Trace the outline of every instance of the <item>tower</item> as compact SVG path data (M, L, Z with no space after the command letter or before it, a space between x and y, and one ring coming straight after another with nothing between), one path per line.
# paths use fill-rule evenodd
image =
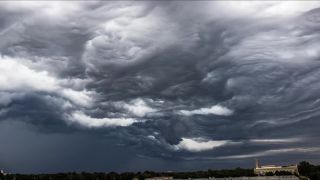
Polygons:
M255 168L259 168L259 162L257 157L255 160Z

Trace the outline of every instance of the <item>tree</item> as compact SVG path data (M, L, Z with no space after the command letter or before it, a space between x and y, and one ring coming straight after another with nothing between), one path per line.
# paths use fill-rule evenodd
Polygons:
M312 170L313 172L314 166L309 163L305 161L303 161L299 163L298 168L300 174L305 175L309 174Z

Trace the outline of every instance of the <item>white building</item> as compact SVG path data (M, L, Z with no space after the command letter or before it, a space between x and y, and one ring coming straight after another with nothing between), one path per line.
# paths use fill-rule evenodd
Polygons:
M259 163L257 158L256 160L256 167L254 169L254 173L258 175L266 175L266 173L270 173L283 172L288 172L292 174L299 174L298 170L298 166L297 165L283 166L269 165L259 166Z

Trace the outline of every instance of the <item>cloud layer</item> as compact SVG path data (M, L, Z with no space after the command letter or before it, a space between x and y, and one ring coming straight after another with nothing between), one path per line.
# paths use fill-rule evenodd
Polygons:
M268 162L280 161L292 164L292 156L298 161L312 159L318 163L319 145L319 103L320 53L319 39L320 5L318 1L250 2L215 1L185 2L126 1L116 2L29 2L13 3L4 1L0 3L0 124L13 131L2 131L0 136L10 140L17 132L28 144L27 149L44 157L23 157L19 139L15 138L9 143L11 148L0 149L0 158L12 152L12 163L7 159L0 159L0 166L13 171L26 172L49 171L84 170L118 171L151 169L158 170L184 170L217 167L226 167L242 165L251 167L253 157L259 157ZM57 145L50 150L51 154L63 154L63 148L70 148L65 155L70 158L47 156L58 165L37 166L37 160L45 161L46 154L40 149L51 141ZM103 161L111 158L110 163L120 159L122 166L104 166ZM23 162L28 162L29 166L16 167ZM74 147L66 146L73 141ZM89 160L94 158L98 163L94 163ZM90 152L90 146L97 149ZM84 167L77 164L89 164Z

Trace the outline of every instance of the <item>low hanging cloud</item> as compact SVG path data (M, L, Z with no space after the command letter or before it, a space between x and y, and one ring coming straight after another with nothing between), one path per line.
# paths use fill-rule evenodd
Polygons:
M20 63L22 61L27 61L19 58L18 59L2 56L0 60L0 91L18 92L22 93L35 92L39 92L56 93L65 98L78 105L83 106L88 106L92 105L93 101L92 97L93 93L86 90L75 90L71 88L62 86L67 83L63 81L73 81L71 80L60 79L50 75L46 70L38 71L31 68L24 64Z
M179 114L187 116L198 115L213 115L228 116L232 115L234 112L226 107L224 107L220 105L215 105L209 108L203 108L192 110L181 110L180 109Z
M276 144L287 143L291 143L300 142L304 140L304 138L284 138L282 139L252 139L248 141L250 142L260 144Z
M19 59L15 60L11 58L2 57L0 63L0 73L1 80L0 78L0 83L1 90L24 91L24 90L45 91L57 91L59 88L57 80L53 77L52 77L45 71L38 72L31 69L24 65L19 63L19 61L23 61L23 59Z
M251 154L236 155L228 156L224 156L216 158L217 159L241 159L258 157L269 156L283 154L291 154L302 153L306 153L319 154L320 152L320 147L295 147L297 148L293 148L275 149L258 152Z
M208 140L201 138L182 138L182 139L179 143L179 144L173 146L175 150L184 150L192 152L198 152L211 150L218 147L225 145L229 143L229 141L223 140L218 141Z
M120 118L95 118L88 116L81 112L77 112L79 111L72 113L71 117L67 118L69 119L69 121L68 123L73 123L78 124L85 127L92 128L115 127L118 126L126 127L124 126L129 126L138 121L132 118L124 118L126 117Z

